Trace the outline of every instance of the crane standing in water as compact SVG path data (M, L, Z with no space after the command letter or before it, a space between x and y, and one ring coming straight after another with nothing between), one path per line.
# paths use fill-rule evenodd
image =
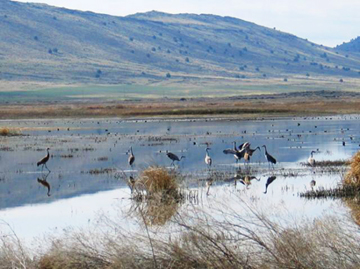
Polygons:
M313 159L313 154L317 152L314 151L311 151L310 157L308 159L308 164L313 167L315 166L315 162L316 164L314 157Z
M172 160L171 166L174 165L175 160L176 161L180 162L181 160L181 159L185 158L185 156L181 156L180 158L175 154L171 152L167 151L166 150L166 154L168 157L169 158Z
M276 162L277 162L275 158L268 153L267 150L266 145L261 146L265 148L265 156L269 164L269 169L270 167L270 162L272 165L274 169L274 164L276 164Z
M46 163L49 161L50 157L49 150L51 149L47 148L47 155L38 162L37 161L37 166L43 165L42 166L42 172L44 167L45 166L48 171L51 172L47 166Z
M212 160L209 154L208 150L210 150L210 148L206 148L206 151L205 162L208 166L209 170L212 164Z
M132 169L135 159L135 157L132 150L132 147L130 147L129 153L130 151L130 156L128 158L128 163L131 167Z

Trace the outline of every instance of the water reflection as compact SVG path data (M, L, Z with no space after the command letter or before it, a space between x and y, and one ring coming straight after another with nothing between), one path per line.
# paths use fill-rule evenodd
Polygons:
M43 174L42 177L43 178L37 178L37 182L46 188L47 188L47 196L51 196L50 191L51 187L49 183L48 181L47 183L47 178L51 172L50 170L47 174Z
M265 185L265 189L264 194L266 194L268 189L268 187L276 178L276 176L270 176L270 178L269 176Z

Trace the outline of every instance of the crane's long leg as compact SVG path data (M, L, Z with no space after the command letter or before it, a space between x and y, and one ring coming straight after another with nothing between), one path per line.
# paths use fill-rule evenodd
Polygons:
M51 172L49 168L47 166L45 162L44 166L45 164L46 169L50 172Z

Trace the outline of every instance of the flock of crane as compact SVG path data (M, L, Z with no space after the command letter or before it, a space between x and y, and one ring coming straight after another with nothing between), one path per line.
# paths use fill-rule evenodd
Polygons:
M233 154L237 164L242 158L249 164L251 157L256 150L261 151L260 147L253 149L250 148L250 143L246 142L242 144L238 147L236 145L236 141L233 141L233 149L227 149L223 150L223 154ZM47 148L47 155L37 162L37 166L42 166L42 171L45 167L49 172L50 171L47 165L48 160L49 162L50 157L49 148ZM174 165L175 161L180 162L186 156L181 156L180 158L175 154L169 151L165 151L167 156L171 161L171 166ZM273 167L276 163L276 159L268 153L265 145L263 145L265 152L265 156L268 162L270 168L270 163ZM128 156L129 154L128 160L128 164L133 167L135 160L135 156L131 146L127 152ZM208 166L210 168L212 164L212 159L209 153L210 148L207 147L206 150L205 162Z

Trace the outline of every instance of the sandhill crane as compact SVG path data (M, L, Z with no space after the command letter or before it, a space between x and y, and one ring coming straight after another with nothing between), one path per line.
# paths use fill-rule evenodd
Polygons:
M130 156L128 158L128 164L132 167L135 160L135 157L132 150L132 147L130 147L129 153L130 151Z
M131 194L132 194L134 190L136 181L135 182L135 178L132 176L130 176L127 183L128 183L129 188L130 186Z
M181 160L181 159L185 158L185 156L181 156L180 159L178 156L171 152L167 151L166 150L166 154L168 157L169 158L172 160L171 166L174 165L175 160L176 161L180 162Z
M276 178L276 176L270 176L267 180L265 187L266 187L264 194L268 193L267 192L268 187Z
M45 167L46 167L49 172L50 172L50 171L46 164L50 158L49 150L51 149L47 148L47 155L38 162L37 161L37 166L43 165L42 166L42 172L45 165Z
M314 151L311 151L310 157L308 159L308 164L313 167L315 166L315 162L316 164L314 157L313 159L313 154L317 152Z
M269 164L269 169L270 167L270 162L272 165L274 169L274 164L276 164L276 159L267 152L267 150L266 145L261 146L265 148L265 156Z
M209 170L212 164L212 160L209 154L208 150L210 150L210 148L206 148L206 151L205 162L208 166L209 168Z
M240 144L241 149L239 151L236 146L236 141L233 142L234 148L232 149L227 149L223 150L223 153L226 154L233 154L237 164L239 160L244 157L245 152L246 152L244 147L243 146L245 143L241 145Z
M250 158L257 149L259 149L259 151L261 151L260 147L256 147L255 149L251 149L249 146L246 150L245 154L244 155L244 160L248 162L248 163L250 162Z
M312 192L316 184L316 181L315 180L311 180L310 185Z

